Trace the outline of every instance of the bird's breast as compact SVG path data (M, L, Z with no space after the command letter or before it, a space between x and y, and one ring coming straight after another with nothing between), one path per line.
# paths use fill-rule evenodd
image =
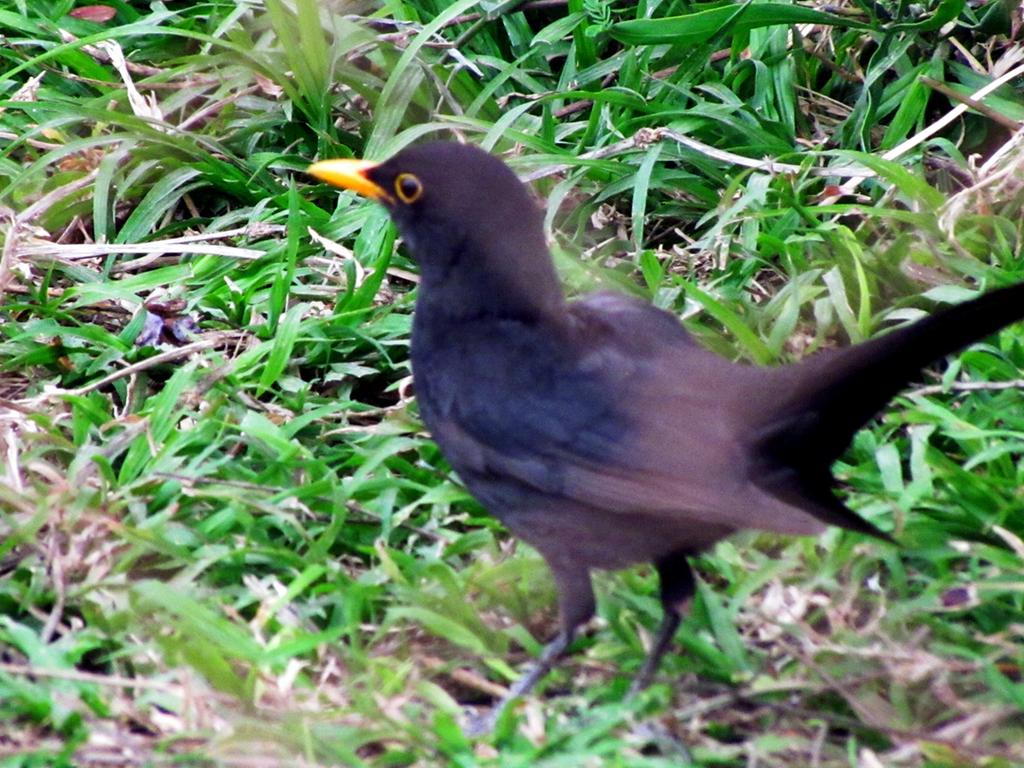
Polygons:
M562 339L534 325L504 319L438 328L417 317L412 344L412 367L421 416L454 468L461 473L488 471L497 476L505 469L518 476L525 476L547 488L558 484L559 461L590 460L600 462L618 447L620 434L625 428L619 379L589 364L583 366L578 349L567 348Z

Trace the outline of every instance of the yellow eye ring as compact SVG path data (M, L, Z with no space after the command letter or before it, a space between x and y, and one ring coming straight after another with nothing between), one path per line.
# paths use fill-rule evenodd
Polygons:
M423 190L422 185L418 178L414 175L409 173L401 173L396 178L394 184L395 193L400 200L404 203L409 204L413 203L421 197Z

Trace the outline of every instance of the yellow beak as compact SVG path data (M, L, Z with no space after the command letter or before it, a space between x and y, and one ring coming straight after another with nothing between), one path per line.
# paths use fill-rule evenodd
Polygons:
M334 159L315 163L307 168L307 173L333 186L351 190L359 194L374 200L384 200L389 199L389 195L379 186L368 178L367 174L378 165L374 162L357 159Z

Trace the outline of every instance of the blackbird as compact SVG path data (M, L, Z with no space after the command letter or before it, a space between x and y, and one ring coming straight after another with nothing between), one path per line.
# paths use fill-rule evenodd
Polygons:
M411 354L415 388L423 421L470 492L515 534L535 547L549 564L559 592L561 629L533 669L512 688L513 697L529 690L567 648L576 630L595 610L590 571L653 562L659 576L664 618L633 688L646 686L671 640L695 585L688 560L737 530L750 528L789 534L816 534L829 524L885 539L889 536L848 509L835 494L831 467L860 428L926 366L1024 316L1024 284L999 289L854 346L823 351L795 364L769 368L731 362L700 346L671 314L630 296L602 291L569 303L563 296L542 229L542 211L506 164L476 147L436 141L406 149L384 162L330 160L314 164L308 171L321 180L377 200L386 207L421 271L414 317Z

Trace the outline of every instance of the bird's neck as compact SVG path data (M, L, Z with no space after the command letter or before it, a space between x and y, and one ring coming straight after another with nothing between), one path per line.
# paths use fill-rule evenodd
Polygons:
M442 325L496 318L528 322L546 322L559 323L565 316L565 302L557 275L545 245L540 243L542 250L524 251L521 242L517 253L500 253L500 244L490 243L487 258L477 254L471 244L464 244L455 258L444 264L423 262L416 312L423 320Z

